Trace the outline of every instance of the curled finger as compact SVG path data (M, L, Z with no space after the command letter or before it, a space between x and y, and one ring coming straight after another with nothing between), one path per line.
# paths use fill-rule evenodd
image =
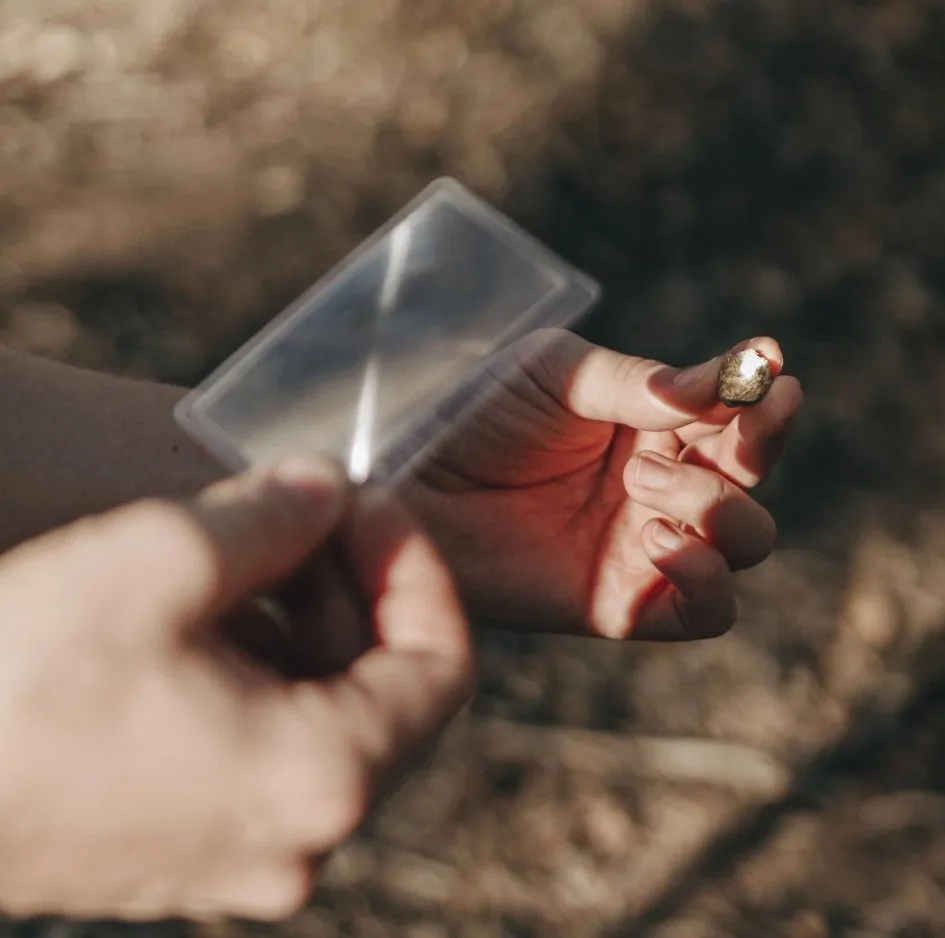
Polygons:
M695 465L688 465L654 452L642 452L628 462L625 472L625 482L628 493L633 499L646 507L678 521L694 530L723 555L729 567L734 570L744 569L758 564L772 552L776 536L776 525L769 512L736 485L715 471Z
M687 534L665 521L654 518L643 530L645 550L652 564L666 579L658 585L640 612L632 634L635 639L655 641L689 641L721 636L735 623L737 609L733 577L722 555L695 535Z

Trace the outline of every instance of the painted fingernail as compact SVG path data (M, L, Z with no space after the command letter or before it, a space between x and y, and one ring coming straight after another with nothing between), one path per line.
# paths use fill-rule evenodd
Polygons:
M653 527L652 534L652 539L656 546L662 550L669 552L678 550L683 546L684 540L680 532L663 520L659 520Z
M671 461L662 459L654 454L642 453L637 456L637 464L633 479L634 486L651 490L663 490L671 483L674 473L674 466Z

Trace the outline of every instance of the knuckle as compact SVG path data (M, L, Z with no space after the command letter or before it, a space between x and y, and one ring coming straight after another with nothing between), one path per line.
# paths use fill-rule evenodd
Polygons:
M743 505L737 494L733 493L728 482L713 470L692 466L681 466L681 482L675 495L684 506L681 510L691 512L691 523L714 544L725 543L740 524L739 519L743 514Z
M729 499L729 489L727 484L719 474L710 471L707 475L705 498L707 514L711 517L719 514L725 507Z
M634 395L648 393L647 386L648 378L658 366L653 360L624 355L609 349L597 349L596 355L600 363L600 374L602 379L597 385L601 399L595 402L597 407L587 402L587 409L615 420L621 411L621 402Z
M370 760L353 750L352 740L341 736L343 729L328 723L319 703L306 688L300 687L293 692L294 727L280 743L283 784L269 801L265 815L272 816L277 839L301 843L307 851L318 853L332 849L350 837L364 820L371 806L373 791Z
M645 385L648 376L662 366L654 360L619 354L606 349L611 363L613 378L611 385L615 396L622 396L630 392L636 392L640 385ZM611 403L616 408L618 400Z

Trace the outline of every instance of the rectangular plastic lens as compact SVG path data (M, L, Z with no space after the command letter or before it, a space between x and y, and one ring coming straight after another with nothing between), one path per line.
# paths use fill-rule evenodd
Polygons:
M344 462L353 479L361 481L383 466L383 476L395 475L419 453L400 453L392 464L390 457L451 392L455 391L507 344L537 327L570 325L591 307L599 294L597 284L559 259L505 217L450 179L433 183L387 225L213 373L178 405L176 416L182 426L232 469L300 454L328 454Z

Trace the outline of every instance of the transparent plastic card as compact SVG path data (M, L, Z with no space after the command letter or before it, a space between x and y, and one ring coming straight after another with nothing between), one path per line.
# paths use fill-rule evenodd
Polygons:
M492 207L449 178L431 184L400 213L208 377L178 404L175 415L182 427L233 470L294 455L326 454L343 462L354 480L389 480L405 469L447 427L437 415L442 404L474 379L496 354L536 328L572 326L595 302L599 293L596 282L569 266ZM476 395L465 395L465 407L473 406ZM451 425L461 415L453 407Z

